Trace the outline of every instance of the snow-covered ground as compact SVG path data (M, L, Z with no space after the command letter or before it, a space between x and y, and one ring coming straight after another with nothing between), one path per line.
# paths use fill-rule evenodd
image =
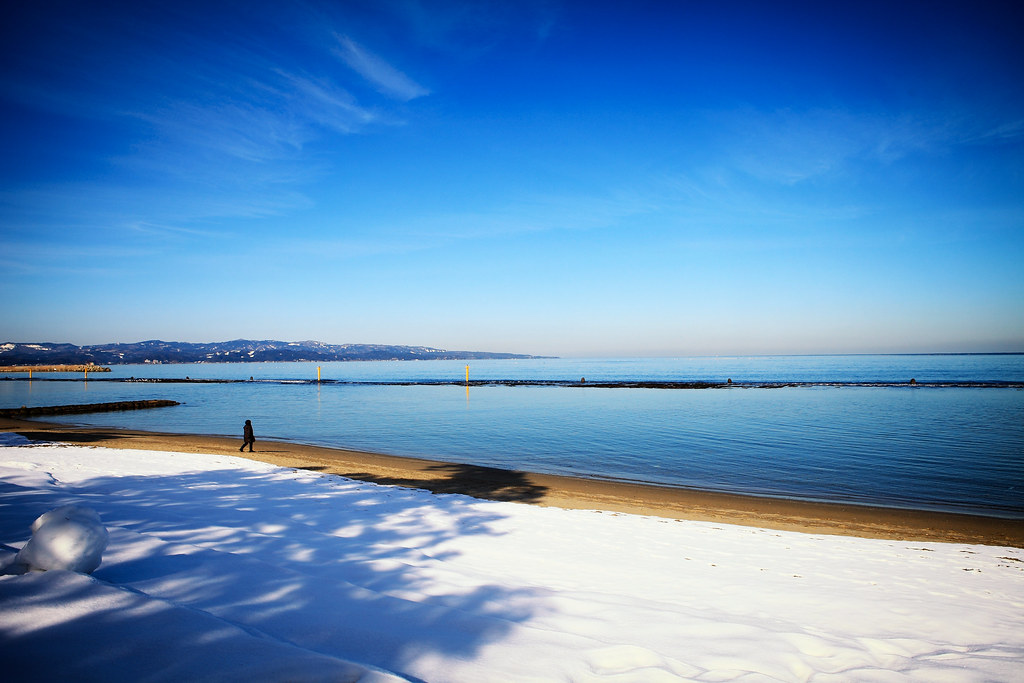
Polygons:
M0 670L5 680L486 681L805 681L1024 681L1024 551L1011 548L829 537L608 513L542 508L372 485L306 471L293 471L235 457L46 445L0 447L0 565L9 563L30 537L29 527L42 513L69 504L96 510L110 534L101 564L91 576L59 570L0 576Z

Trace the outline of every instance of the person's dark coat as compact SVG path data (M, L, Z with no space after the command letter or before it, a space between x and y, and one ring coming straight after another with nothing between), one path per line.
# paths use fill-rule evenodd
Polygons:
M244 449L247 444L251 453L252 447L255 442L253 428L250 420L246 420L243 430L243 444L239 451Z

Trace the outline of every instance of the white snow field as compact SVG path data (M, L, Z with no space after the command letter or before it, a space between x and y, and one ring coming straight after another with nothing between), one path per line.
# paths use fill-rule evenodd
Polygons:
M42 514L66 504L95 509L110 535L100 566L90 575L59 570L0 575L0 676L9 681L501 681L1024 681L1024 551L1013 548L820 536L620 514L536 507L374 485L225 456L46 445L0 447L0 565L9 566L31 535L30 524Z

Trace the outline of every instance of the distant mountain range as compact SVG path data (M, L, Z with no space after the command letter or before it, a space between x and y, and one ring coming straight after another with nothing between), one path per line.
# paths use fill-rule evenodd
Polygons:
M526 359L538 357L518 354L463 351L451 351L427 347L362 344L345 344L337 345L314 341L293 342L240 340L209 343L170 342L152 340L133 343L118 343L84 346L62 343L0 343L0 366L43 364L84 364L93 363L100 365L167 363L302 361L414 360Z

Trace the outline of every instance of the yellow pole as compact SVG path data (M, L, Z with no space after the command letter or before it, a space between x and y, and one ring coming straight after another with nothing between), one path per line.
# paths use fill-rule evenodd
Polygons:
M466 368L466 384L468 387L469 381L469 366L467 363Z
M32 372L33 372L30 368L29 373L29 378L31 381L32 377Z
M320 383L321 379L321 368L319 365L317 368L317 373L318 383Z

